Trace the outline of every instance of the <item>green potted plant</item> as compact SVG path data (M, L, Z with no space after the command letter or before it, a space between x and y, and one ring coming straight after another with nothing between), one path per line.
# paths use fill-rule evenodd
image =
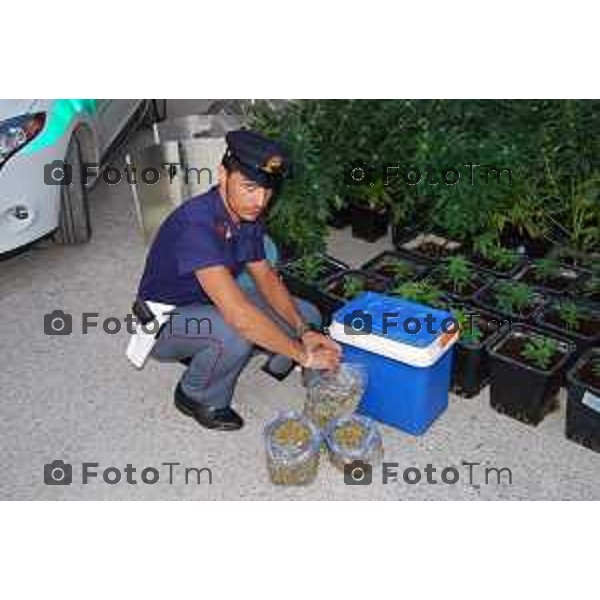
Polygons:
M536 425L550 412L556 407L556 397L562 382L565 367L574 348L569 342L558 337L540 333L524 325L517 325L490 346L491 368L490 403L494 409L529 424Z
M322 290L332 298L336 303L336 309L340 307L346 302L351 300L364 291L383 292L386 290L388 284L387 280L380 278L373 274L364 272L359 270L347 270L330 278L323 283Z
M338 304L322 291L321 286L323 281L348 269L348 265L328 255L321 253L309 254L281 265L278 270L289 291L294 295L303 298L316 305L326 318Z
M320 253L306 255L282 265L280 269L297 277L302 278L305 282L315 284L343 270L348 269L346 264L328 255Z
M431 283L426 281L419 281L415 282L403 282L391 288L388 293L423 305L434 307L443 307L445 303L442 297L442 291Z
M543 256L552 248L552 242L548 239L550 226L549 222L548 205L544 198L528 190L524 189L519 193L507 197L504 202L500 202L496 210L491 216L490 221L497 231L501 242L503 246L515 249L522 248L529 256L534 258ZM525 173L520 177L526 177Z
M488 233L479 236L473 240L473 248L470 259L479 269L500 278L508 278L512 277L521 270L526 263L526 258L512 250L507 249L501 246L496 236L492 234Z
M506 281L501 280L499 281L493 281L475 294L474 299L477 304L493 312L499 313L516 320L531 320L535 313L544 302L544 298L542 294L533 290L530 286L522 282L508 280Z
M592 272L588 277L581 280L577 289L577 295L582 297L585 300L600 306L600 272Z
M587 253L573 249L567 246L556 247L550 255L551 257L559 260L562 265L568 268L574 268L588 272L593 271L595 265L600 263L600 254L596 253Z
M328 225L336 229L342 229L352 223L352 211L346 199L339 194L335 194L332 199L330 207L330 214L326 221Z
M565 265L567 268L575 268L578 272L579 276L576 284L570 293L580 300L600 307L600 254L596 255L585 255L577 254L578 265L573 267L569 264ZM557 257L561 260L562 254L557 253ZM584 260L580 259L584 256Z
M573 341L580 350L600 341L600 309L595 309L591 306L571 300L561 300L553 299L544 306L535 319L540 326L553 331Z
M357 275L348 275L343 279L342 294L346 300L350 300L354 299L357 295L365 291L365 281Z
M355 191L351 200L352 214L351 221L353 237L372 243L386 235L389 223L390 196L383 180L379 179L370 185L351 188Z
M582 278L582 273L578 271L564 267L557 258L545 258L538 259L528 266L519 277L520 280L532 285L536 286L555 293L565 293L573 290Z
M485 276L473 269L469 261L463 255L457 255L450 258L443 264L435 268L428 276L439 287L451 298L461 301L466 301L489 281Z
M429 265L424 262L419 261L407 255L403 255L394 251L384 251L362 265L361 270L372 273L390 280L395 284L410 280L421 278L429 269Z
M568 394L565 431L567 438L592 450L600 453L600 348L593 348L583 355L572 368L567 375L568 387Z
M323 107L321 101L303 102L303 101L288 102L283 110L274 110L265 104L257 103L249 117L249 125L254 129L281 141L289 154L292 165L291 174L270 204L266 217L267 230L279 247L284 259L292 258L324 251L327 231L327 220L331 212L330 199L334 198L339 188L340 172L338 167L330 156L329 149L324 137L327 120L323 118Z
M392 242L395 248L399 249L402 244L415 237L417 233L427 230L429 201L427 197L421 196L414 196L407 193L402 195L396 194L392 194L391 219Z
M571 173L566 177L561 177L557 170L547 167L548 178L559 207L552 219L553 226L563 233L570 251L580 255L585 255L599 250L600 242L600 174L595 171L588 173L580 172Z

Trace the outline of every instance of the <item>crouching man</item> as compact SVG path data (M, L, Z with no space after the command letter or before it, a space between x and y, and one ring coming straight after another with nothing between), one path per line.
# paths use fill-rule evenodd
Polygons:
M286 357L307 369L335 370L339 365L341 349L333 340L315 330L321 323L321 316L313 305L292 297L265 257L263 216L286 171L287 159L279 144L255 132L239 130L227 134L227 150L219 167L218 184L206 193L183 202L162 224L150 248L138 291L138 300L169 304L177 307L169 322L162 330L152 350L152 355L159 360L179 360L188 366L175 389L175 406L207 429L236 430L243 426L243 420L231 407L237 379L257 345L280 357ZM246 267L256 287L244 292L235 279Z

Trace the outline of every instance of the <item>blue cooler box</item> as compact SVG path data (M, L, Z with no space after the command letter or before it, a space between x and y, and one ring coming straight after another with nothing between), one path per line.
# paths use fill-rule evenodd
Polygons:
M365 292L334 313L329 329L331 337L343 345L343 361L360 363L366 367L368 379L365 393L358 409L361 413L415 435L422 434L447 407L451 377L452 349L458 337L458 332L444 333L441 322L452 317L451 313L394 297L372 292ZM429 314L434 319L428 328L436 333L428 333L426 318ZM404 324L411 333L405 331Z

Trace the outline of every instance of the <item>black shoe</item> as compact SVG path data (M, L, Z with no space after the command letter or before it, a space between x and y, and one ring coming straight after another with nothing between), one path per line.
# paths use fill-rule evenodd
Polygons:
M189 367L192 361L192 357L186 357L178 359L178 362L188 367Z
M295 364L293 360L282 355L273 355L267 360L261 368L261 370L279 381L284 381L295 368Z
M232 409L228 407L222 408L218 408L196 402L189 398L183 391L178 383L174 396L174 403L177 409L187 416L193 417L199 424L206 428L224 431L231 431L241 429L244 423L242 418Z

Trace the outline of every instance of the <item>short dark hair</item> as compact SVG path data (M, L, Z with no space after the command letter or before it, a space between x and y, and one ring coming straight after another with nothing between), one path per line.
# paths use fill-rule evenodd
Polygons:
M221 161L222 166L223 166L228 174L231 174L235 172L241 172L239 165L231 155L225 154Z

